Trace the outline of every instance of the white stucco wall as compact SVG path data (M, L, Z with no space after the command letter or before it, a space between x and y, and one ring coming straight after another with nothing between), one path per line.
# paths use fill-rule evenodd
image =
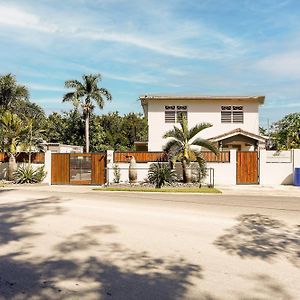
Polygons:
M201 137L208 138L222 134L237 128L240 128L255 134L259 134L259 104L255 102L243 100L244 101L233 100L229 101L215 100L217 101L199 100L149 100L148 105L148 114L149 138L148 147L149 151L158 151L162 150L162 146L164 143L162 136L167 130L172 129L174 124L166 123L164 114L166 105L188 105L188 121L190 127L202 122L207 122L212 124L214 126L201 132ZM229 123L221 123L221 105L242 105L244 109L244 123L239 123L235 124Z

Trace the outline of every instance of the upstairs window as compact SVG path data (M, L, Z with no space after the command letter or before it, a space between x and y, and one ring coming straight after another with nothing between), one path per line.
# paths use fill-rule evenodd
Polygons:
M244 117L243 106L229 106L225 105L227 106L221 106L221 123L243 123L244 121Z
M183 117L185 117L187 120L187 106L181 105L176 106L172 105L170 106L165 106L165 123L179 123L181 122Z
M176 112L175 110L175 106L165 106L165 123L175 123L175 116Z

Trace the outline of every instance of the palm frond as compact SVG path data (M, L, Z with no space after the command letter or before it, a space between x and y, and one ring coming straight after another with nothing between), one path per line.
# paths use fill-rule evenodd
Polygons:
M108 90L104 88L99 88L98 90L100 93L101 94L109 101L112 101L112 96Z
M197 134L205 129L212 127L212 124L208 123L202 123L198 124L193 127L189 130L188 138L189 140L195 137Z
M82 90L83 86L82 83L80 81L76 80L69 80L65 81L65 87L68 88L77 88L75 89L81 88Z
M164 151L168 153L175 150L175 148L179 148L180 149L182 148L182 144L179 140L175 139L171 139L164 145L163 150Z
M182 142L184 141L184 135L183 133L178 127L174 126L172 127L174 128L166 132L163 136L163 138L174 138Z
M211 151L216 154L218 154L219 151L217 147L212 144L212 143L207 140L200 138L198 138L194 140L191 144L192 145L197 145L205 148Z
M63 97L63 100L61 101L66 102L73 102L75 98L76 100L77 96L77 93L75 92L68 92L70 93L66 93Z
M188 122L186 117L184 116L182 116L182 119L180 123L184 139L188 140L188 132L189 134L188 126Z
M100 93L96 92L95 92L91 94L91 98L94 99L94 100L97 104L100 109L103 109L104 107L105 102Z

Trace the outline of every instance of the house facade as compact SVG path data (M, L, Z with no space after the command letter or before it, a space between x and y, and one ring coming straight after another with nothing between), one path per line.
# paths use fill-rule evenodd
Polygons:
M163 138L164 133L173 128L174 125L179 126L180 121L183 116L187 117L189 128L202 122L211 123L213 126L201 132L200 134L202 138L209 139L224 150L235 149L243 151L257 150L259 148L264 148L265 138L259 135L259 108L264 102L265 96L174 96L152 95L145 95L140 97L141 103L144 113L148 120L148 151L161 151L166 141Z

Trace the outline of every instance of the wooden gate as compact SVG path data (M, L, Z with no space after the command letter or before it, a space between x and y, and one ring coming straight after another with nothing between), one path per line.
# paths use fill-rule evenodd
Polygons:
M91 184L96 185L103 185L106 181L106 154L104 153L82 153L78 154L73 153L71 154L53 153L51 160L51 184L83 184L87 185Z
M259 184L259 175L258 156L258 152L256 151L238 151L237 154L237 176L236 180L237 184Z

